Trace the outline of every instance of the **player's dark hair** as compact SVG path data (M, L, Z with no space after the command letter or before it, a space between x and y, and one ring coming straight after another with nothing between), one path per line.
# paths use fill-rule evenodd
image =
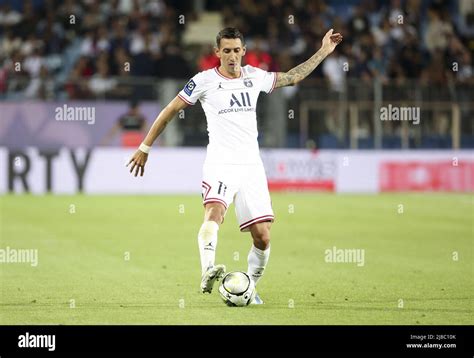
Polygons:
M229 39L235 39L239 38L241 41L243 46L244 44L244 38L242 34L237 28L231 27L226 27L219 32L216 37L216 44L219 49L220 46L220 42L222 38Z

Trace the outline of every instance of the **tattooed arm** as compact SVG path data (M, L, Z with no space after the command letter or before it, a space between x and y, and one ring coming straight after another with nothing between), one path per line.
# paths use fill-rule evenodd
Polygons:
M309 59L303 63L286 72L278 72L275 88L292 85L296 84L308 76L328 55L332 53L335 48L342 40L342 35L338 33L334 34L332 29L325 34L323 39L321 48Z

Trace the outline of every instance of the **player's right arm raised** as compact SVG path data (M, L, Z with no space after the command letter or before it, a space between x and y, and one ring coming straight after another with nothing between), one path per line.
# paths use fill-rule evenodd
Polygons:
M134 154L128 163L127 168L131 163L130 172L131 174L135 170L134 176L136 177L139 173L143 177L146 162L148 158L148 154L147 152L157 138L163 131L169 122L174 118L178 111L188 106L183 100L176 96L160 113L154 122L143 142L141 146L142 149L138 149Z

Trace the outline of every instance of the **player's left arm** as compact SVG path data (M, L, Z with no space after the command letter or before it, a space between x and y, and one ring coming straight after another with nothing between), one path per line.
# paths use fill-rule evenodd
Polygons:
M340 33L333 33L333 29L330 29L325 35L323 39L321 48L310 58L306 61L286 72L280 72L276 73L277 78L275 88L294 85L308 76L328 55L332 53L337 45L344 39Z

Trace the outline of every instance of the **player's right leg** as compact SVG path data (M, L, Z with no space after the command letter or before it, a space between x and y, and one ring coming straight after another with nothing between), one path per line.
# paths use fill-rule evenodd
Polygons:
M237 186L235 180L235 170L232 166L214 165L205 164L203 168L203 179L202 184L203 190L202 194L205 211L204 222L199 232L198 238L202 272L201 289L203 293L211 293L215 282L225 275L225 265L215 265L215 259L217 243L217 235L220 224L224 221L224 217L227 209L233 201Z
M218 202L211 202L206 204L205 205L205 216L204 221L199 231L198 238L198 243L200 255L202 272L201 289L202 293L211 293L215 282L224 276L225 272L225 265L215 265L215 257L217 245L219 225L223 222L225 211L224 205Z

